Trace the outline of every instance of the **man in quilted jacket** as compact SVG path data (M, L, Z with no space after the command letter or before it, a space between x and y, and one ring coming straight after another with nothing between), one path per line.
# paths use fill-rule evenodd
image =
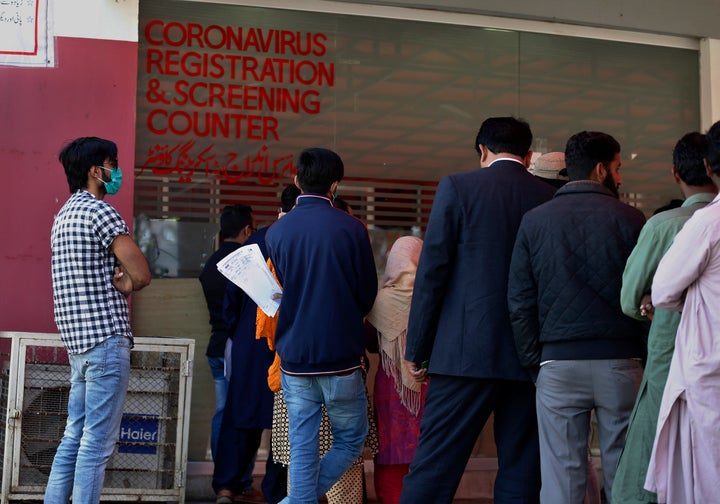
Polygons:
M553 199L525 214L521 223L511 260L508 290L508 303L516 346L521 363L536 379L536 400L540 446L542 486L540 502L565 503L582 502L585 494L588 438L591 410L596 412L603 465L603 485L609 502L616 466L624 441L629 418L642 375L643 327L636 321L623 314L620 304L621 280L626 261L634 246L645 220L641 212L619 201L618 188L622 180L620 173L620 144L606 133L583 131L572 136L567 142L565 157L570 182L558 191Z

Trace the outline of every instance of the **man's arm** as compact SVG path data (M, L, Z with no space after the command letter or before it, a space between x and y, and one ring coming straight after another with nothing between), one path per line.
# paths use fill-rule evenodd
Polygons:
M405 359L416 364L420 364L429 359L433 348L440 312L451 275L459 238L458 229L461 217L457 193L450 178L446 177L441 180L438 186L429 219L415 280L408 329Z
M116 236L111 245L110 249L116 257L121 266L115 268L115 273L113 279L113 285L122 293L127 296L133 292L148 286L151 280L151 275L147 261L138 247L129 235L123 234Z
M509 270L508 291L508 306L515 344L519 359L522 366L527 369L534 381L537 377L540 361L540 355L538 305L538 288L532 270L529 248L529 242L523 221L520 227L513 251Z
M636 245L628 259L623 274L620 302L623 313L640 321L645 319L640 308L644 296L650 293L653 277L660 261L672 241L673 236L667 236L651 222L642 229Z
M692 217L677 235L674 241L660 262L653 280L652 289L652 302L657 307L677 311L682 311L688 287L698 279L707 266L710 256L710 242L704 221Z
M243 290L232 282L227 282L224 297L222 304L222 314L225 326L231 338L233 336L238 323L238 316L242 310L243 294L244 294Z
M367 229L363 224L363 228L359 235L359 241L355 250L358 255L356 259L357 271L357 276L356 280L358 286L357 301L364 315L368 314L372 308L377 295L378 287L377 273L372 246Z

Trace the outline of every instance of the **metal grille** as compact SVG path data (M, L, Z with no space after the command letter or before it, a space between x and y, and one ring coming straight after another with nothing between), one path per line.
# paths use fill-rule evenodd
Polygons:
M190 380L188 371L195 344L190 340L156 338L135 338L135 347L131 354L131 369L127 395L124 404L120 436L107 467L103 492L103 500L169 500L184 501L184 469L186 461ZM12 342L11 358L3 377L4 403L10 413L10 421L6 422L4 466L13 469L12 474L3 474L2 502L41 496L46 485L53 459L63 433L67 416L70 370L67 354L56 335L17 333L0 333L0 343Z
M225 205L239 203L251 205L258 228L269 225L276 221L280 203L280 194L291 180L268 185L248 180L233 186L222 185L219 181L198 177L190 183L173 182L166 178L144 174L136 179L135 213L138 218L135 228L136 239L148 259L154 277L197 277L216 245L214 239L219 228L219 218ZM353 214L368 226L379 272L381 276L387 249L397 237L408 235L422 236L428 221L437 183L430 181L389 180L357 177L345 177L339 187L339 194L351 207Z
M168 219L186 222L209 222L218 227L220 214L225 205L237 203L247 204L253 206L253 213L259 225L268 225L276 220L280 201L280 194L287 184L292 183L290 178L279 183L265 184L247 180L237 185L224 185L214 179L198 178L189 183L180 183L164 177L144 174L136 178L135 195L135 214L144 216L150 219ZM358 177L345 177L339 187L339 196L346 200L352 208L354 214L369 226L400 227L425 226L433 200L437 182L429 181L393 180Z
M161 352L133 352L131 360L131 374L121 427L120 442L108 465L105 487L125 488L130 487L169 489L174 487L174 473L177 463L175 458L177 438L174 434L177 430L178 418L178 379L181 372L181 362L178 354Z
M35 360L26 361L24 383L22 397L22 413L21 446L19 466L19 485L24 486L46 485L53 459L64 430L67 413L67 403L69 395L69 379L70 373L68 364L39 362L36 357L30 357ZM28 354L34 354L41 348L28 348ZM66 361L68 356L61 349L49 349L62 351Z
M7 417L8 391L10 368L10 358L11 340L0 338L0 421L3 426L7 425ZM6 435L5 434L5 428L0 428L0 446L5 446ZM3 481L4 469L4 457L0 457L0 481Z

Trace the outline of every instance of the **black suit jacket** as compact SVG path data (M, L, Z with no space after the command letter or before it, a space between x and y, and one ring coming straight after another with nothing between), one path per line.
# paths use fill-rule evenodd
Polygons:
M440 181L431 212L417 272L411 308L405 359L419 363L430 359L429 373L466 377L530 381L527 373L520 365L514 345L507 304L507 286L509 265L516 234L524 213L551 198L556 189L531 175L521 163L510 160L499 160L486 168L447 176Z

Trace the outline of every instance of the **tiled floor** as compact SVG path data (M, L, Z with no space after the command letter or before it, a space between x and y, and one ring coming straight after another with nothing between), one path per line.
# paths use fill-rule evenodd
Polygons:
M487 496L492 495L492 489L496 468L496 461L478 460L470 460L457 494L460 498L454 500L453 504L493 504L493 499ZM211 481L213 467L211 462L201 462L193 461L188 463L188 474L186 490L187 499L186 504L214 504ZM365 468L366 480L368 486L369 504L379 504L378 500L374 499L375 495L372 476L373 468L372 461L368 461ZM256 464L255 485L259 489L261 477L260 473L264 471L264 464Z
M453 500L453 504L492 504L493 500L491 499L461 499L457 500ZM215 504L215 501L206 501L200 502L196 501L190 502L186 501L185 504ZM379 501L374 500L370 500L367 504L378 504Z

